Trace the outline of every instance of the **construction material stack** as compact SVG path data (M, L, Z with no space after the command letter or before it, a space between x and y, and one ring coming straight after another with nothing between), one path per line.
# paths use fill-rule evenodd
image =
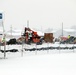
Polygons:
M47 42L52 43L53 43L53 38L54 40L53 33L45 33L44 36L44 40L47 44Z

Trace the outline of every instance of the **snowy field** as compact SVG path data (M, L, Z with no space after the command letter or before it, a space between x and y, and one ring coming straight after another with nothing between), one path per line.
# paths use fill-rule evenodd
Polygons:
M0 52L0 75L76 75L76 49L68 50L70 49L62 50L55 50L57 49L52 50L48 50L34 51L25 51L23 52L23 56L21 56L21 54L22 46L20 45L10 45L5 47L8 49L18 49L19 51L20 52L10 53L12 52L7 52L6 55L6 59L3 59L3 55L5 54ZM44 47L42 46L46 47L51 45L52 46L59 46L59 45L60 44L55 43L57 44L45 44L37 46L39 49L39 47ZM34 44L30 45L32 46L28 45L24 45L23 48L31 48L36 47L36 45ZM60 45L61 46L63 47L64 46L72 46L74 45L69 45L70 44L66 45ZM3 47L0 48L3 49Z

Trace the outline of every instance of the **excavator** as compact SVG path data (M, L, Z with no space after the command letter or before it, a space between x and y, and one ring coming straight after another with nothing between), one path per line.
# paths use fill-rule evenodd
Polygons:
M38 35L36 31L32 30L29 28L25 27L24 32L22 36L24 36L25 40L25 43L29 44L34 43L36 43L38 45L42 44L43 38L42 37Z

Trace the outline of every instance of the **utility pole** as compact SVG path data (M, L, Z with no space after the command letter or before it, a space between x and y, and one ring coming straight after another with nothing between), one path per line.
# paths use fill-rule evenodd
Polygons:
M22 40L22 44L21 55L23 58L23 49L24 43L24 39L23 39ZM22 34L22 31L21 34L22 38L23 38Z
M27 28L29 28L29 20L27 20Z
M11 34L11 39L12 37L12 24L10 28Z
M63 21L62 23L62 37L63 35Z
M41 25L41 30L43 33L43 29Z

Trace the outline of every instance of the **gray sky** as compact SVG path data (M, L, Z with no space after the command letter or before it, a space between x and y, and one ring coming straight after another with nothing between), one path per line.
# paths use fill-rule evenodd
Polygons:
M10 27L12 24L13 28L24 28L22 27L27 26L27 20L29 20L29 26L33 28L39 28L37 29L44 28L42 29L51 28L61 28L62 23L63 21L64 27L65 28L69 28L74 25L76 25L76 0L0 0L0 10L3 10L5 16L4 17L4 21L5 29L11 28Z

